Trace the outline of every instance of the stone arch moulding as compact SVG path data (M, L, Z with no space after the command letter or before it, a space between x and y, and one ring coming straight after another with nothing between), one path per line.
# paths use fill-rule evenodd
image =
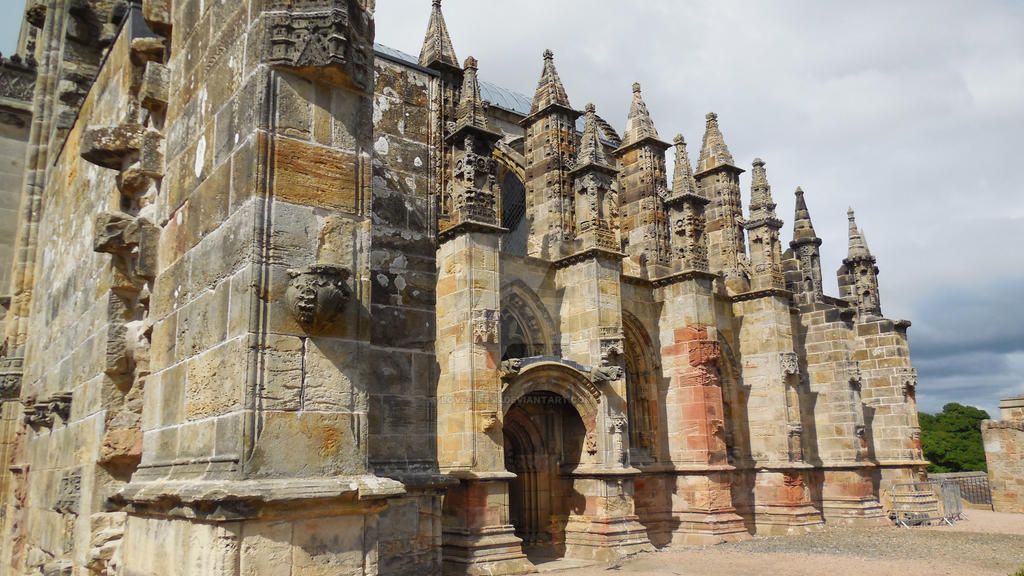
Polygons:
M596 423L601 394L588 375L568 365L555 361L546 361L528 365L523 368L512 382L502 393L502 411L503 417L519 399L533 392L550 392L565 398L581 417L588 432L593 431Z
M528 336L533 337L529 343L532 348L529 355L534 356L559 356L560 352L553 329L554 323L540 299L535 292L520 279L516 279L509 282L501 288L500 304L501 308L500 315L503 322L514 320L520 324ZM506 333L503 325L502 334Z
M629 416L629 428L631 457L638 461L654 457L656 450L659 416L658 411L659 385L658 381L661 371L650 335L639 319L624 309L622 319L624 338L624 358L627 380L627 408Z
M515 175L522 182L526 183L525 158L504 141L499 141L496 145L492 155L497 162Z

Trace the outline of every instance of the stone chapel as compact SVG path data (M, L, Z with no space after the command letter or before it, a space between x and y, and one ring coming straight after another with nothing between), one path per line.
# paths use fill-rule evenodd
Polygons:
M502 74L473 58L458 59L438 0L433 0L419 58L374 43L373 0L27 0L17 53L0 61L0 278L6 288L0 368L0 573L13 575L198 576L524 574L551 557L603 560L667 545L696 545L817 529L829 523L872 525L889 521L882 490L925 474L907 334L910 322L883 317L876 260L850 210L848 254L837 271L839 298L830 296L811 215L815 192L798 189L791 227L778 214L764 159L735 160L725 142L730 120L708 112L702 140L662 137L636 83L629 110L596 110L581 93L569 99L551 52L532 46L540 79L532 99L481 79ZM748 169L753 177L746 206L738 177Z

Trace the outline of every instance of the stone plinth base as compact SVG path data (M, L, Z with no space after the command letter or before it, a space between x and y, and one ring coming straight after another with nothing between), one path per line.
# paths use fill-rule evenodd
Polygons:
M751 537L741 517L732 510L702 513L698 512L692 512L674 513L672 517L677 526L671 535L671 544L676 545L703 546L744 540Z
M514 527L510 525L486 527L475 533L455 533L447 531L443 532L443 572L444 576L513 575L533 573L536 569L523 552L521 539L514 535Z
M856 526L870 526L885 525L889 523L886 513L874 493L870 469L842 470L831 470L825 469L822 490L822 513L826 523Z
M591 471L574 478L574 490L585 497L585 509L583 514L570 514L565 530L565 556L571 558L604 561L608 561L625 555L654 550L644 526L640 523L634 507L634 476L639 472L634 469L620 470Z
M480 473L461 478L458 485L450 489L444 497L443 510L443 566L445 575L504 575L523 574L535 572L535 568L523 552L521 539L514 535L514 526L508 522L508 479L515 476L505 472L493 473Z
M707 545L746 539L749 535L743 520L737 513L732 504L728 471L716 470L709 470L704 472L674 475L673 482L672 514L674 527L671 534L671 543L683 545Z
M808 477L809 471L804 469L793 470L761 470L756 474L753 505L755 533L760 536L767 535L784 535L811 531L823 527L824 521L820 510L813 505L810 496Z
M646 530L635 515L610 518L591 518L584 516L571 515L565 529L566 557L571 558L601 561L608 561L635 553L654 550L653 545L649 542Z

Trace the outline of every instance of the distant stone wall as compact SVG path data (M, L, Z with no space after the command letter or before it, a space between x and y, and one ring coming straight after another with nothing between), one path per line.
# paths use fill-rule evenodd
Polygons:
M982 426L982 433L992 494L993 509L998 512L1024 513L1024 413L1024 396L1005 400L1000 404L1003 420L997 421L983 421Z

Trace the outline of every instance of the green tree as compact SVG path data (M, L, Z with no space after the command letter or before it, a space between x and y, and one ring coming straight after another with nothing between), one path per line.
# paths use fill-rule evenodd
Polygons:
M980 429L981 421L991 418L986 411L956 403L949 403L944 406L942 412L935 414L919 413L922 445L925 457L930 461L929 472L937 473L948 472L987 471L984 449Z

